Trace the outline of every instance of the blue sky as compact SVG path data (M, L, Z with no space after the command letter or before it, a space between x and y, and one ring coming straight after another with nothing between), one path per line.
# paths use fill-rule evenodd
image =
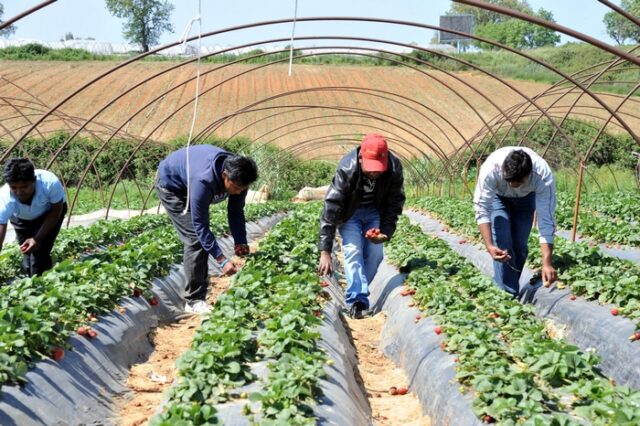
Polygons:
M61 0L17 22L18 29L13 38L39 39L45 41L58 41L67 31L78 37L92 37L100 41L115 43L124 42L121 32L122 21L108 13L102 0ZM363 16L412 21L437 25L439 17L450 7L451 1L445 0L298 0L298 16ZM295 0L237 0L230 2L215 0L201 0L203 31L274 19L289 18L293 16ZM614 43L606 34L601 18L609 9L595 0L528 0L535 10L541 7L552 11L557 22L609 43ZM355 23L342 24L326 23L297 23L296 35L344 35L391 39L398 42L427 44L433 35L432 30L399 27L390 25ZM203 44L227 46L273 38L289 37L291 33L291 24L224 34L207 40ZM198 0L174 0L175 9L171 18L176 32L162 36L161 43L178 40L191 17L197 14ZM0 0L5 5L5 20L41 2L41 0ZM563 36L563 42L571 39Z

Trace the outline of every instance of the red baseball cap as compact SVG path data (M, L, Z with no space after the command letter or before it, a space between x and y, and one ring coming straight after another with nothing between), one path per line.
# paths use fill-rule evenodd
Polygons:
M367 172L386 172L388 165L388 155L389 153L387 143L385 139L382 135L373 133L365 135L365 136L361 144L362 169Z

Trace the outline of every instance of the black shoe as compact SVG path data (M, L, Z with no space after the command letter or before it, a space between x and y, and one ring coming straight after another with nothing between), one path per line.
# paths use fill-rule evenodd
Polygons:
M353 319L360 319L364 318L364 314L367 309L367 306L362 302L357 301L353 304L350 309L350 317Z

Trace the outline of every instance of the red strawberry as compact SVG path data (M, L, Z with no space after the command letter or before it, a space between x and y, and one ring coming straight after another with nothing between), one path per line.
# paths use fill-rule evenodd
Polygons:
M486 423L494 423L495 421L495 420L492 416L488 415L484 415L486 416L483 416L483 421Z
M98 333L94 330L93 329L89 329L87 332L87 336L90 338L94 338L97 337Z
M447 348L446 343L442 342L441 344L440 342L440 348L443 352L447 352Z
M629 338L630 341L635 341L640 340L640 331L636 331L636 332L632 334Z
M494 319L496 319L500 318L500 315L497 313L494 312L490 314L490 317Z
M436 329L434 330L436 334L440 335L441 334L443 330L442 331L442 327L438 326L434 328Z
M64 357L64 349L59 347L56 347L52 349L52 358L56 361L61 361Z
M155 306L158 305L158 301L156 297L154 295L149 301L149 302L151 306Z
M456 359L455 357L453 361L456 363L460 360L456 357Z
M140 297L142 295L142 291L138 288L137 287L133 289L133 296L136 297Z
M408 393L408 389L403 387L399 388L397 388L397 395L406 395Z
M389 392L390 395L397 395L398 391L398 390L395 386L391 386L393 387L390 387Z
M619 310L616 308L612 308L610 312L611 312L612 315L617 316L619 314Z
M416 320L420 320L421 319L421 315L417 314L415 317Z
M86 335L89 329L89 328L84 326L80 326L79 328L78 326L77 333L80 335Z
M320 284L321 287L325 288L329 286L330 284L326 281L322 281Z
M460 241L459 239L459 244L466 244L467 242L467 240L465 239L461 239Z
M570 301L571 300L572 301L576 300L576 296L572 294L569 296Z
M314 310L313 312L313 316L318 317L320 317L322 314L323 313L319 310Z

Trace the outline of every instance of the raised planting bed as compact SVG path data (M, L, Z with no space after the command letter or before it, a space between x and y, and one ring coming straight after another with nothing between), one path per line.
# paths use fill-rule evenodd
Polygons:
M401 353L400 359L419 359L422 365L414 369L422 378L413 390L419 394L426 412L438 424L449 424L455 418L453 408L448 409L449 416L437 409L444 401L468 401L466 408L455 403L443 403L448 407L454 406L464 417L471 409L479 421L507 424L637 424L640 420L640 392L613 383L598 370L599 358L593 351L582 351L555 334L555 329L537 317L533 306L521 304L494 286L490 278L482 274L463 257L456 253L441 239L423 234L420 229L403 218L393 239L387 247L387 258L408 274L405 281L408 287L392 290L385 299L404 294L406 317L414 316L417 327L428 317L434 322L424 325L441 344L434 347L434 337L421 339L424 328L400 351L389 345L387 351ZM456 388L450 381L452 367L455 372ZM392 333L395 322L390 321L386 333ZM416 306L419 310L420 319L414 315ZM394 311L391 320L399 316ZM436 378L424 377L430 373ZM424 340L427 348L422 348Z
M207 319L196 333L191 349L178 360L178 378L169 392L167 401L149 424L155 425L250 424L254 423L298 425L315 424L367 424L371 423L368 403L354 379L355 355L339 318L339 302L332 298L342 293L335 282L320 281L315 270L319 253L316 247L320 204L300 206L287 218L278 224L260 244L259 248L235 277L231 289L218 299Z
M639 342L628 339L637 332L637 323L621 315L612 315L613 305L599 304L591 298L576 295L576 290L569 287L570 283L556 285L546 288L536 278L532 285L528 283L535 275L532 269L524 268L521 283L521 302L533 304L538 316L553 322L555 328L571 342L577 345L583 350L594 349L601 359L599 366L606 375L621 384L626 384L635 388L640 388L640 359L637 355ZM467 242L458 235L445 231L443 225L434 219L414 212L407 212L407 216L421 227L423 231L436 236L447 243L452 249L463 256L483 273L489 277L493 275L493 263L484 247ZM604 278L596 275L594 279L604 284Z

